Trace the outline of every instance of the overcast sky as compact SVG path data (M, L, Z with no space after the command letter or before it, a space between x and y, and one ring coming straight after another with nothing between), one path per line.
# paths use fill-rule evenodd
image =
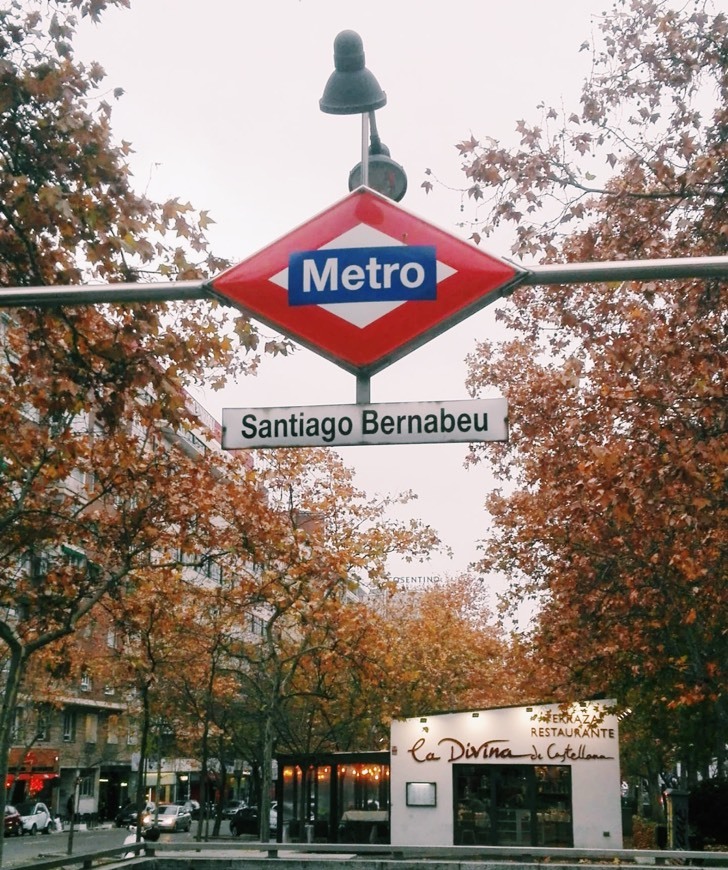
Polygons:
M581 83L589 71L590 55L579 47L596 36L598 19L610 0L459 0L228 0L131 0L132 9L105 13L100 26L84 25L76 48L81 58L98 60L106 70L109 91L121 86L126 94L113 104L112 124L116 136L133 142L136 185L158 200L173 196L209 211L216 222L209 233L214 253L239 263L347 195L348 171L361 159L361 117L323 114L318 103L333 66L333 38L349 28L362 36L368 66L388 96L387 105L377 112L377 128L393 159L405 167L410 185L401 206L455 235L466 238L472 230L461 223L475 215L469 202L461 212L463 177L455 144L471 135L517 144L516 120L538 120L538 104L576 106ZM415 489L420 497L407 510L435 526L456 552L452 560L438 558L428 565L393 565L396 575L441 575L464 570L477 555L477 542L489 531L482 501L494 484L485 466L464 470L467 445L437 445L344 448L344 460L357 468L357 482L371 494ZM479 337L495 337L494 308L490 306L372 378L372 402L466 399L464 358ZM201 398L218 420L223 407L335 404L355 402L355 377L302 349L289 359L265 362L258 375ZM509 258L511 237L504 235L484 245L490 253ZM444 183L431 195L421 190L427 168Z

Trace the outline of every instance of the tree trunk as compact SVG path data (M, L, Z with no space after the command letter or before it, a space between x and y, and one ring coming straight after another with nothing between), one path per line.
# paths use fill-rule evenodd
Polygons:
M4 807L7 801L6 787L9 752L12 741L12 731L17 700L22 679L25 658L23 646L16 642L9 642L8 638L4 638L10 651L8 672L0 715L0 783L2 790L2 806ZM4 826L0 835L0 867L3 862Z
M138 843L141 840L142 830L142 811L145 805L145 784L148 750L148 742L150 718L148 686L144 686L142 690L143 717L140 750L139 768L135 800L137 814L136 831L136 839Z
M213 829L213 838L219 835L222 819L221 811L221 805L224 805L224 794L225 784L227 780L227 768L225 762L223 739L222 733L218 740L219 777L220 787L220 796L216 810L215 823Z
M196 840L200 842L202 838L203 824L207 833L209 822L209 802L207 792L208 767L209 749L208 745L209 737L209 716L206 710L203 726L202 743L201 769L200 776L200 812L197 829Z
M270 711L264 720L260 802L259 835L260 842L269 843L270 835L269 819L270 815L270 792L272 781L272 766L274 735L273 719Z

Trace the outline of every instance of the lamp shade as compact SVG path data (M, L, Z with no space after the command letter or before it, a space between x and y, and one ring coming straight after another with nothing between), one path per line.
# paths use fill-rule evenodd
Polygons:
M347 30L338 34L334 41L334 55L335 69L327 81L320 103L320 108L323 112L331 114L362 114L374 111L384 106L387 99L373 74L365 67L365 57L361 37L353 31Z

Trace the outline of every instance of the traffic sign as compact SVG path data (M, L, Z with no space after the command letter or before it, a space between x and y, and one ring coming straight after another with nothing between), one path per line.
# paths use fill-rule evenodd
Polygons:
M508 439L508 407L506 398L399 403L222 409L222 448L227 449L327 446L337 446L504 441Z
M521 281L526 273L507 261L501 260L405 211L401 206L363 186L270 246L212 279L209 286L213 293L354 374L368 376L380 370L499 297Z

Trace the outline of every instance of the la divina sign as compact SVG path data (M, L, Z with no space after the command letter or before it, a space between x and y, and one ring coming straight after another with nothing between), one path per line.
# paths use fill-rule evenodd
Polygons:
M421 716L391 723L391 769L392 843L444 845L460 843L458 805L470 801L478 805L483 831L475 842L540 846L551 820L574 846L587 848L622 847L618 721L611 701L556 705L539 705ZM413 795L429 795L419 802Z
M534 724L529 729L530 747L525 751L519 751L510 737L498 737L472 741L450 736L439 737L435 746L428 736L418 737L408 751L414 760L420 763L437 762L444 759L450 763L463 760L474 761L497 761L523 759L539 763L545 760L563 763L567 761L587 761L613 759L615 755L601 749L598 744L605 740L616 741L616 728L603 725L603 715L591 710L576 710L554 713L550 709L545 713L547 725Z

